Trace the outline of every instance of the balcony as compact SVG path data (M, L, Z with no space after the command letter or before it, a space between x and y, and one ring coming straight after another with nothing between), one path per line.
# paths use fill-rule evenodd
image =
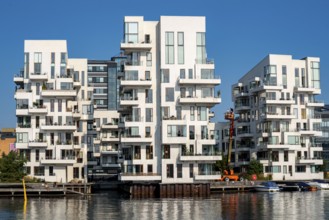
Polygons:
M321 89L309 87L296 87L295 85L294 90L295 92L300 93L298 92L303 93L317 94L321 94Z
M103 124L102 123L101 128L105 130L106 129L110 130L113 129L113 130L118 129L118 123L116 124L110 123L106 123L108 124Z
M284 98L278 99L269 99L262 97L260 101L265 104L281 105L290 105L295 104L295 101L292 99L282 99Z
M250 103L235 103L235 110L237 113L240 112L245 111L249 111L251 108L249 104Z
M324 102L323 101L315 100L308 100L310 101L306 102L306 106L309 107L324 107Z
M63 131L75 131L77 129L75 125L71 124L59 124L55 123L53 124L42 124L40 128L42 130L48 130L52 131L50 130Z
M46 159L48 158L44 159L41 159L41 164L45 165L52 164L64 165L68 164L72 165L76 163L76 161L77 161L75 157L62 157L64 158L59 159L61 158Z
M120 140L119 141L119 136L108 136L104 137L104 135L101 139L102 142L119 142Z
M238 138L253 137L253 135L250 130L249 128L247 129L240 129L242 130L238 129L237 132L237 133L236 137Z
M180 160L183 161L215 161L222 160L222 156L221 153L218 152L218 153L199 154L187 153L182 153L180 156Z
M76 97L77 95L77 94L76 90L42 90L41 92L41 96L46 97L62 97L60 98L68 97L68 98L72 97Z
M254 87L250 89L250 92L257 92L267 90L276 90L281 91L283 89L283 85L281 84L277 84L273 83L275 84L265 83L260 83L259 85L255 85Z
M36 140L34 141L30 141L28 144L29 147L32 148L47 148L48 146L48 144L46 140Z
M48 77L47 73L30 73L30 76L29 77L31 81L44 81L48 79Z
M317 136L322 136L322 131L320 130L313 130L305 128L301 128L303 129L299 129L299 133L302 135Z
M120 164L116 163L104 163L100 165L104 168L119 168L122 166Z
M108 146L106 147L102 147L101 152L101 154L118 154L118 148L114 146Z
M16 110L16 115L28 115L28 105L17 105Z
M318 165L322 165L323 163L323 159L321 158L312 158L304 157L300 157L298 158L297 156L296 161L297 163L302 164L307 164Z
M269 112L265 113L264 115L264 113L260 116L264 119L271 119L284 120L284 119L286 120L295 119L295 115L289 114L281 114L274 112Z
M177 98L179 98L179 103L181 104L185 104L192 105L190 104L196 105L200 104L205 105L211 107L217 104L221 103L221 98L219 97L201 97L193 96L195 97L187 96L183 97L181 96Z
M135 106L139 105L138 97L121 97L120 101L120 105L123 106Z
M80 80L76 79L74 79L73 84L73 88L80 88L81 87L81 83Z
M120 45L120 50L124 50L124 51L126 54L137 51L150 51L152 48L151 41L143 41L135 42L125 41L123 40Z
M22 74L15 74L14 77L14 82L18 85L25 83L24 82L24 72L20 73Z
M194 179L197 180L205 181L214 180L218 180L222 177L221 176L220 172L214 171L207 171L201 172L202 171L198 172L198 173L194 175Z
M124 79L126 80L121 80L120 85L123 87L127 87L131 88L136 87L150 87L152 86L152 82L151 79L144 79L132 80L128 80Z
M38 106L34 106L30 108L29 109L29 113L32 114L47 114L48 111L47 110L46 106L36 105Z
M215 86L220 84L221 82L221 80L219 76L214 76L204 77L196 76L198 77L188 78L180 78L178 79L178 83L182 85L213 85Z
M196 137L198 144L205 145L214 145L216 144L216 140L214 136L215 135L196 135Z
M162 178L160 174L148 173L120 173L119 176L119 180L122 181L156 181L161 181Z
M151 138L153 137L143 137L139 135L131 135L124 134L121 138L121 142L128 143L151 143L153 139Z

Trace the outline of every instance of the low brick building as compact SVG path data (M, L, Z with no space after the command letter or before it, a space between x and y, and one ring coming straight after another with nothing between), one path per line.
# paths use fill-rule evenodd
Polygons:
M14 128L3 128L2 130L1 128L0 139L0 157L2 157L2 153L8 154L10 150L14 148L16 139L15 130Z

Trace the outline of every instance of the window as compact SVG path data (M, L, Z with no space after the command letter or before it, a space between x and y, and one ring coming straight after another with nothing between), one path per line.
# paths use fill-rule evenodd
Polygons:
M24 74L26 75L23 77L28 79L29 77L29 56L30 58L29 53L24 53Z
M145 109L146 111L146 122L152 122L153 120L153 109L151 108L147 108Z
M265 85L267 85L276 86L277 84L277 76L276 65L267 65L269 66L264 66L264 77Z
M173 170L173 164L167 164L167 178L173 178L174 177Z
M288 136L288 144L293 145L299 145L299 136Z
M54 166L49 166L49 176L54 176L53 167Z
M54 64L55 62L55 53L53 51L51 54L51 64Z
M37 148L35 151L35 161L38 162L40 158L39 150Z
M41 69L42 57L42 53L38 52L34 53L34 74L41 74Z
M147 60L146 65L147 66L152 66L152 53L151 52L147 52L146 55L146 62Z
M281 173L281 166L265 166L265 173Z
M195 112L194 106L191 106L190 109L190 120L193 121L195 120L195 115L194 110Z
M145 137L152 137L151 132L151 127L145 127Z
M289 152L288 151L284 151L284 161L287 162L289 161Z
M166 101L169 102L174 102L174 88L166 88Z
M145 102L148 103L152 103L153 101L153 90L151 89L146 89L145 92Z
M193 178L193 175L194 171L193 173L194 165L193 164L189 164L189 174L190 178Z
M162 107L162 117L166 119L170 117L170 107Z
M202 98L213 97L213 88L202 88L202 92L201 90L202 94Z
M79 167L74 167L73 170L73 178L79 178Z
M50 111L53 112L54 112L54 101L56 100L52 99L50 101Z
M66 53L61 53L61 64L66 64Z
M201 69L201 79L214 79L214 69Z
M180 79L185 79L185 69L180 69Z
M165 35L165 63L168 64L174 64L174 32L166 32Z
M161 74L162 78L161 82L164 83L169 83L170 79L170 74L169 69L161 69Z
M163 159L170 159L170 146L168 145L163 145Z
M134 159L139 159L137 160L141 159L141 146L134 146Z
M153 159L153 146L151 145L146 145L146 159Z
M288 88L287 87L287 68L284 64L282 67L282 81L284 89Z
M58 101L58 112L62 112L62 101L60 98Z
M182 178L182 164L177 164L177 178Z
M312 76L311 78L312 88L316 88L319 89L320 87L320 63L318 62L311 62L311 66Z
M299 82L299 68L295 68L295 86L298 87L299 87L300 83Z
M306 166L305 165L303 166L296 166L295 168L295 172L298 173L302 173L306 172Z
M150 71L145 71L145 80L151 80Z
M147 167L147 172L149 173L153 173L153 165L152 164L148 164Z
M167 128L167 136L170 137L186 137L186 125L168 125Z
M28 141L28 133L16 133L16 142L19 143L27 143Z
M40 95L40 83L36 83L36 95Z
M51 66L51 79L54 79L55 73L55 66Z
M45 170L43 166L39 166L41 167L37 166L35 167L34 168L34 176L44 176L44 172L45 174L44 170Z
M125 43L137 43L138 41L138 23L136 22L126 22L125 25L125 34L124 39L125 37Z
M196 44L197 49L196 54L196 63L201 64L205 64L206 62L206 51L205 38L205 34L204 32L202 33L196 33L196 37L197 41Z
M189 69L188 74L189 72L189 79L193 79L193 69Z
M195 138L195 129L194 125L190 125L189 128L189 136L190 140L194 140Z
M177 34L178 50L177 52L178 56L178 64L184 64L184 33L182 32L178 32Z
M205 107L197 107L198 121L206 121L207 119L206 115L207 113L207 108Z
M130 71L126 71L125 74L125 80L137 81L138 79L138 71L132 70ZM102 78L100 78L101 82L103 82Z

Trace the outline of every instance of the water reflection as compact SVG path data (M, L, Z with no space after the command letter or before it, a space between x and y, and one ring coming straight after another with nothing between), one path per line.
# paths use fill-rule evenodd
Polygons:
M271 193L230 193L213 195L208 198L161 199L126 199L114 192L85 197L29 198L27 205L26 217L23 213L23 207L24 203L23 198L0 198L0 219L40 219L44 220L49 219L108 219L168 219L172 220L191 219L290 219L329 219L329 201L329 191L320 191L318 192Z

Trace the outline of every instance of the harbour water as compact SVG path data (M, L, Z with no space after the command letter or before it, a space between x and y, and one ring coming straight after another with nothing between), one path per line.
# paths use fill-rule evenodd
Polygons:
M329 191L318 191L316 192L289 192L267 193L236 193L214 194L206 198L177 198L155 199L130 199L122 196L115 192L102 193L89 196L53 197L33 197L29 198L24 212L24 201L22 197L8 198L0 197L0 220L15 219L22 219L45 220L49 219L56 220L73 219L77 220L90 219L168 219L172 220L191 219L281 219L297 220L306 219L329 219Z

